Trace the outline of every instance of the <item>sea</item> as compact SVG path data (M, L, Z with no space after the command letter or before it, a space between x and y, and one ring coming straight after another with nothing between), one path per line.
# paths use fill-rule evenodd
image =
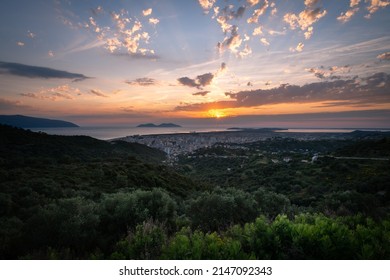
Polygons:
M166 134L190 133L199 132L206 132L225 131L227 128L201 127L157 127L153 128L143 127L124 127L94 126L89 127L83 127L39 128L30 128L31 131L42 132L53 135L73 136L77 136L81 135L86 136L90 136L97 139L103 140L107 140L119 138L128 136L141 135Z
M161 127L154 128L142 127L126 127L104 126L87 126L83 127L50 128L30 128L30 130L37 132L42 132L53 135L75 136L78 135L90 136L97 139L104 140L109 140L128 136L141 135L166 134L188 133L201 132L231 131L232 130L222 127L167 127L169 128ZM336 128L289 128L291 129L275 130L275 132L286 133L349 133L355 130L374 131L390 131L389 129L380 129Z

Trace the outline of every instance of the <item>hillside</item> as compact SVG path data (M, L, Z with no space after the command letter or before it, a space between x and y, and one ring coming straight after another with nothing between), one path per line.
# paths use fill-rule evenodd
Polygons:
M135 143L129 143L121 141L116 141L110 142L98 140L88 136L64 136L50 135L43 133L37 133L22 129L3 125L0 125L0 155L4 155L9 160L33 158L39 159L50 158L56 162L60 162L65 159L70 158L74 160L85 161L96 159L104 159L117 158L122 159L131 156L150 163L159 163L165 159L165 153L159 150Z
M20 115L0 115L0 124L8 125L16 127L27 128L35 128L58 127L77 127L79 126L73 123L61 120L55 120L43 118L38 118Z
M138 144L102 141L83 136L72 137L56 136L0 125L0 259L250 259L388 259L390 255L389 226L389 183L388 162L353 163L324 158L314 164L300 162L306 155L299 152L304 144L287 140L249 144L243 150L213 147L195 152L192 156L181 159L178 166L170 167L159 164L165 157L163 152ZM268 157L276 158L281 144L298 148L290 155L292 162L275 164L268 161ZM335 141L320 141L307 148L324 150L327 144L334 148ZM279 157L287 156L284 151Z

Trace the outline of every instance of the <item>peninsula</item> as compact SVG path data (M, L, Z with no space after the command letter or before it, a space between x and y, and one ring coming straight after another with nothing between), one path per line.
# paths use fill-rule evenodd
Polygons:
M10 125L11 126L23 128L35 128L58 127L79 127L79 126L73 123L61 120L55 120L43 118L39 118L27 116L19 115L0 115L0 124Z

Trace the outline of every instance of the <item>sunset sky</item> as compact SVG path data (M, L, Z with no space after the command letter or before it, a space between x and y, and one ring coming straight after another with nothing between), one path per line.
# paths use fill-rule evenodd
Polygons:
M0 114L19 114L72 121L80 125L130 125L145 122L172 122L205 125L219 123L229 125L254 126L317 127L390 127L390 1L378 0L267 0L218 1L214 0L156 0L152 1L118 0L93 1L59 0L1 0L0 8Z

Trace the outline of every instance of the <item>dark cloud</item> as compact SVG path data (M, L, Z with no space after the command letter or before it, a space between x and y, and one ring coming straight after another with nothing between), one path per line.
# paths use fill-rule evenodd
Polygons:
M205 96L211 91L200 91L202 92L197 92L192 94L192 95L197 96Z
M222 62L221 65L216 74L217 75L224 73L227 71L227 66L225 62Z
M212 81L214 77L214 74L210 73L208 73L201 75L197 76L197 80L199 84L199 85L204 86L205 86L209 85Z
M246 6L243 6L239 7L237 11L234 13L233 11L233 17L237 19L242 17L244 13L246 8L244 7Z
M224 93L233 100L193 104L182 106L175 107L175 111L192 111L229 108L252 107L272 104L289 103L300 103L323 102L329 101L336 102L347 102L342 105L350 104L351 105L362 104L362 105L390 103L390 75L385 73L377 73L371 76L363 78L356 77L346 80L336 80L307 84L302 86L285 84L281 85L277 88L240 91L235 93Z
M100 90L92 89L91 88L90 93L91 93L97 96L102 97L109 97L101 91Z
M183 85L185 86L194 87L199 87L199 84L195 81L197 80L186 77L182 77L178 79L178 82Z
M38 99L42 99L41 97L34 93L30 93L32 92L28 93L21 93L20 95L24 97L26 97Z
M134 80L128 81L125 82L130 85L147 86L156 85L157 83L156 79L145 77L141 78L138 78Z
M227 48L234 52L236 52L239 47L241 46L242 40L238 32L238 27L235 25L233 25L231 29L231 33L230 37L226 37L223 41L224 42L218 42L217 47L221 53L223 50Z
M325 79L336 80L343 78L351 78L347 76L344 75L350 73L351 69L352 68L348 65L344 65L346 66L332 66L328 68L326 68L322 66L318 68L309 68L305 70L307 71L314 74L317 78L321 79Z
M73 81L79 81L84 80L90 78L82 74L74 73L69 72L45 67L32 66L23 64L16 63L0 62L0 74L6 74L24 77L33 78L43 78L48 79L52 78L69 79L73 79Z
M183 85L185 86L199 88L197 89L201 89L205 86L210 85L214 77L214 74L210 73L204 73L206 74L199 75L194 79L192 79L188 77L182 77L178 79L178 82Z

